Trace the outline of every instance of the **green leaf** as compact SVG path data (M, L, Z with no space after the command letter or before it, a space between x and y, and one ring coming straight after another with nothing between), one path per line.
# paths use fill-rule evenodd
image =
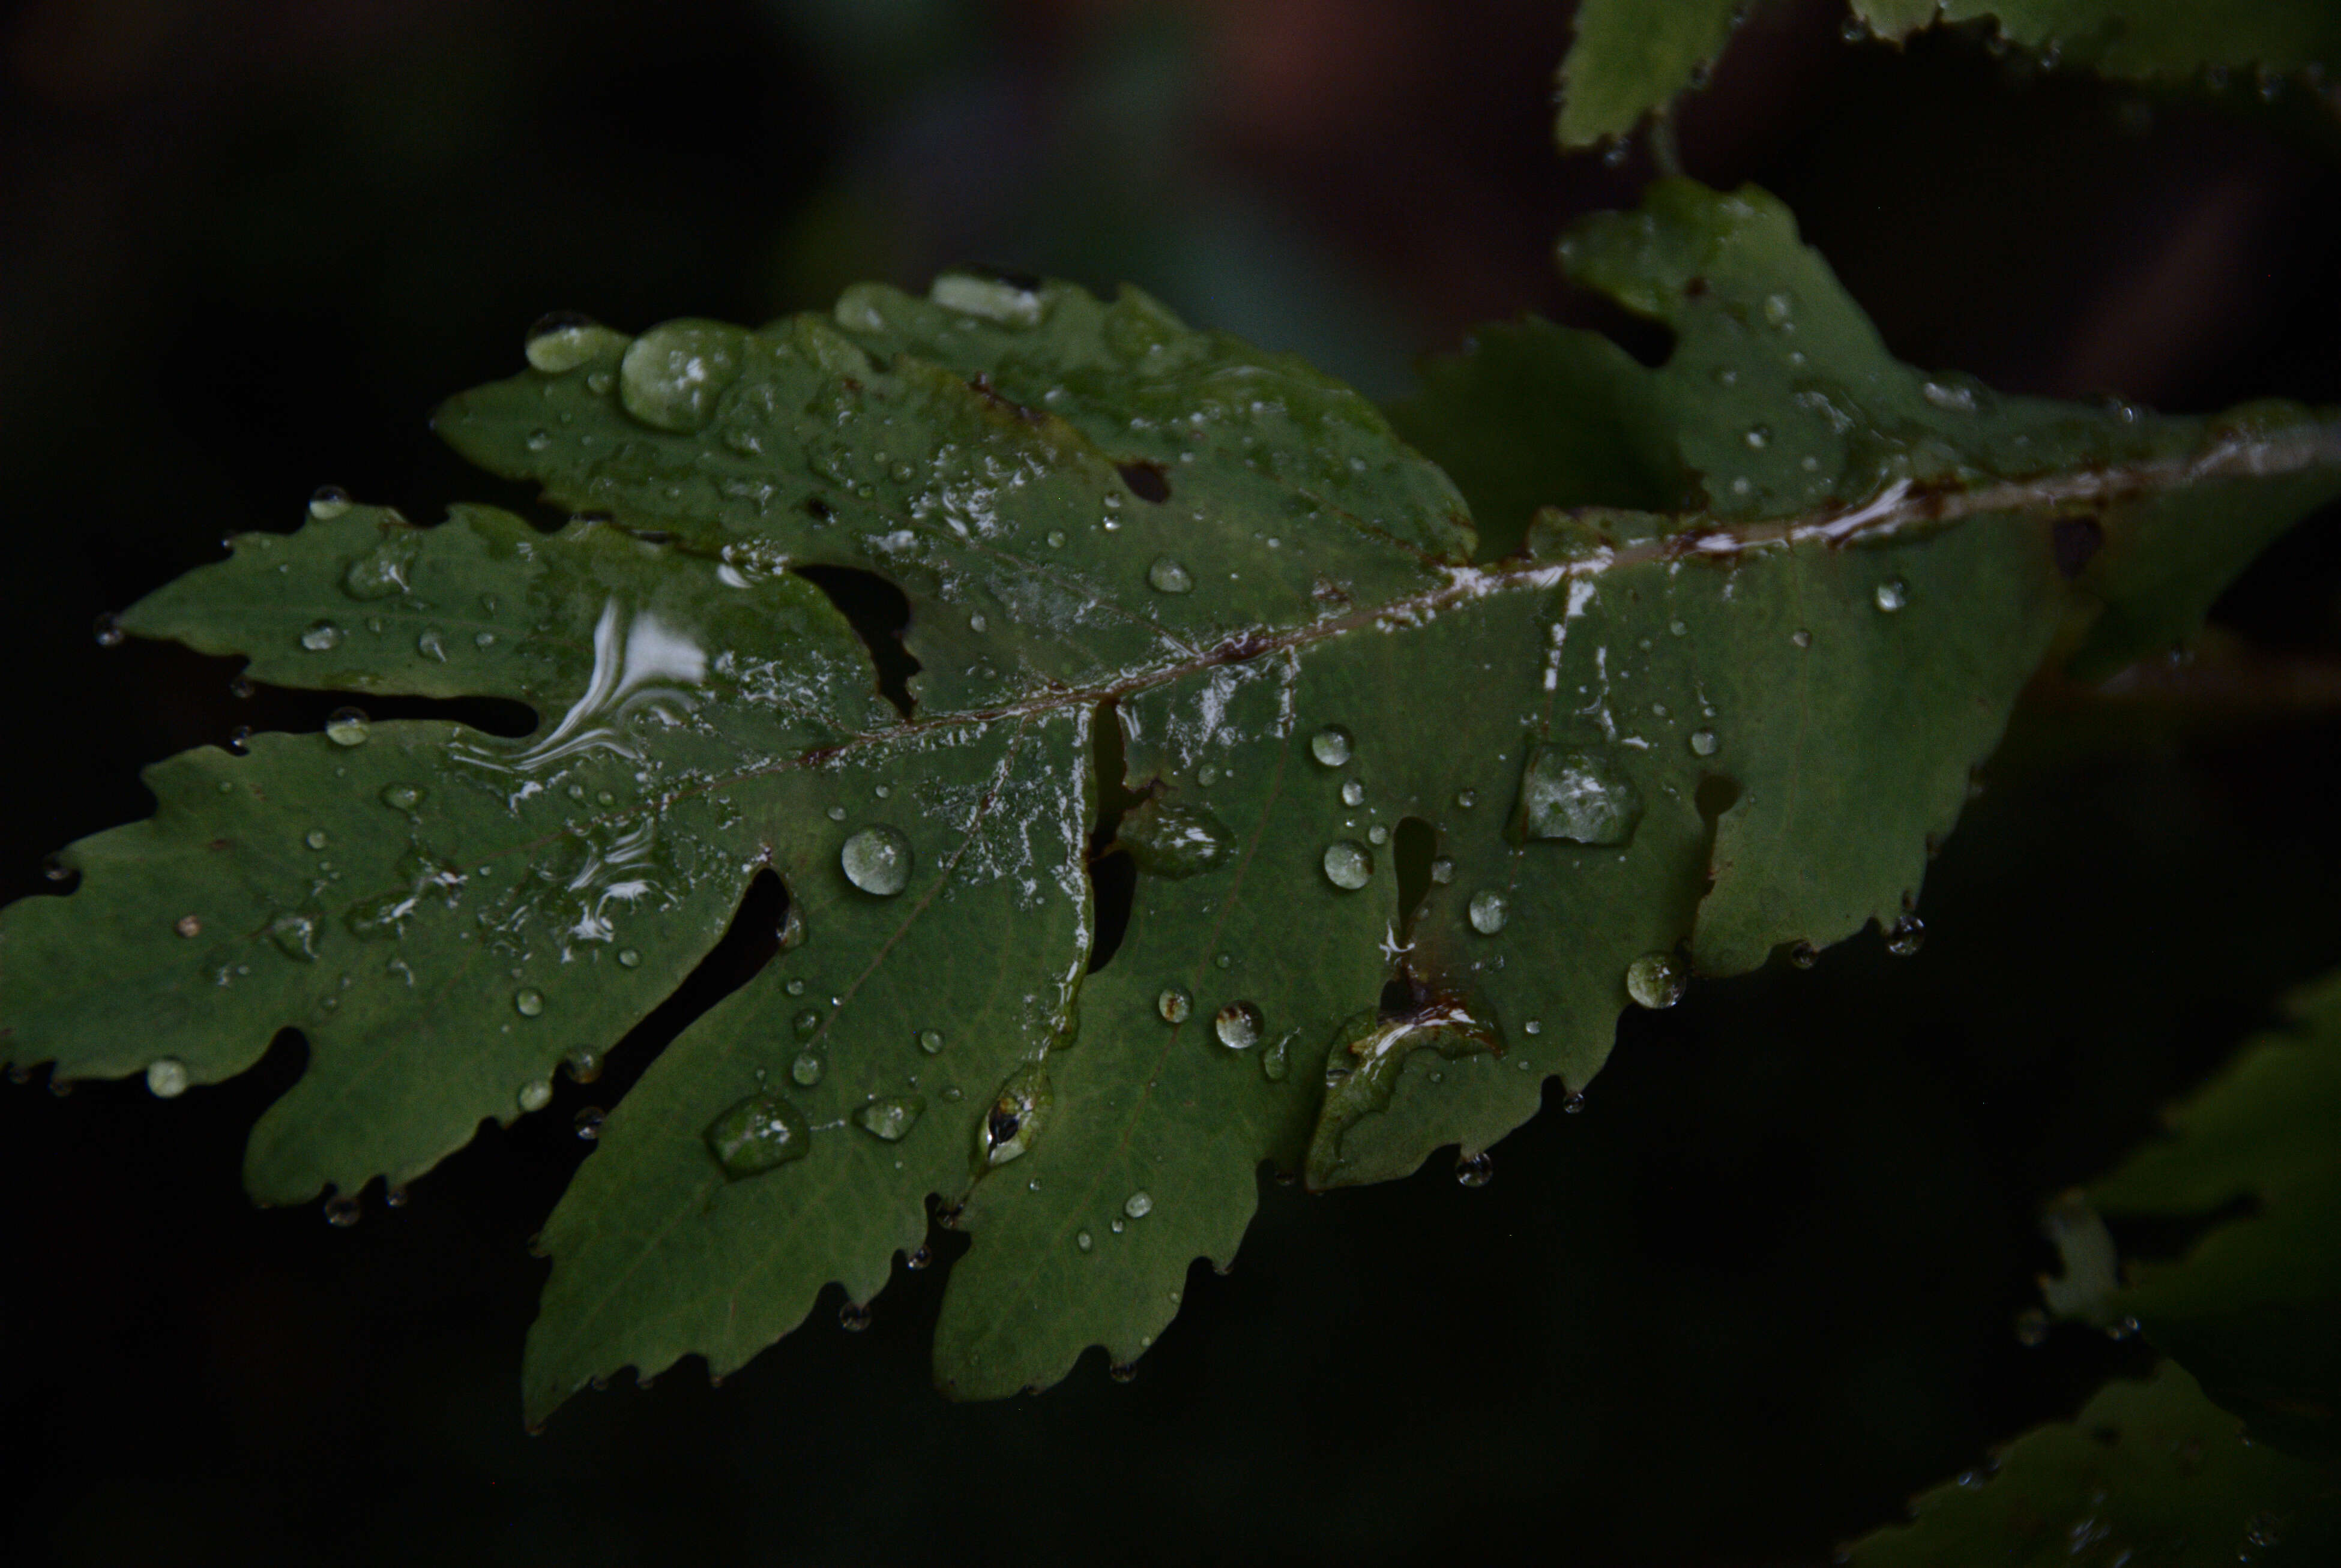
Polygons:
M2250 1444L2240 1436L2236 1420L2209 1401L2183 1369L2166 1360L2147 1380L2110 1382L2069 1422L2043 1426L2006 1444L1989 1468L1972 1471L1915 1499L1913 1523L1883 1529L1849 1547L1838 1559L1860 1568L1957 1568L1986 1563L2017 1568L2206 1565L2258 1560L2260 1549L2283 1545L2274 1561L2319 1561L2341 1541L2334 1531L2341 1475Z
M1632 133L1646 114L1660 110L1692 84L1698 72L1719 57L1748 0L1679 0L1659 6L1629 0L1582 0L1574 15L1575 40L1561 69L1558 134L1563 147L1582 147Z
M2292 1028L2251 1042L2222 1073L2167 1115L2169 1136L2151 1141L2087 1192L2095 1209L2117 1219L2207 1220L2247 1205L2248 1214L2214 1226L2177 1260L2131 1262L2125 1285L2055 1302L2061 1311L2103 1324L2134 1318L2155 1343L2183 1362L2218 1402L2246 1416L2256 1434L2297 1452L2330 1457L2341 1451L2341 977L2329 977L2291 999Z
M1461 492L1354 393L1293 361L1182 326L1146 297L949 273L924 301L873 287L759 331L676 322L635 338L574 325L533 339L527 372L453 400L438 422L459 449L582 514L556 535L473 508L429 531L360 508L261 537L136 607L128 630L249 654L259 679L357 691L499 694L539 711L535 733L505 741L442 722L261 739L248 759L202 750L157 769L158 817L70 849L84 886L0 916L0 1026L14 1060L56 1059L61 1077L133 1073L166 1056L196 1082L234 1072L287 1025L309 1039L311 1067L254 1138L254 1190L280 1199L424 1169L485 1116L511 1117L564 1056L604 1049L705 952L758 869L787 883L793 945L673 1041L617 1108L543 1235L554 1267L527 1356L532 1412L602 1374L698 1354L725 1371L802 1320L829 1281L863 1303L922 1234L931 1195L971 1235L942 1307L937 1379L971 1397L1054 1381L1093 1343L1126 1362L1163 1332L1195 1259L1233 1257L1264 1162L1328 1186L1403 1175L1444 1144L1475 1153L1599 1069L1620 1009L1878 923L1907 948L1928 842L1948 830L2020 685L2047 652L2118 659L2174 634L2275 530L2341 489L2336 432L2291 409L2177 421L2009 400L1897 366L1774 202L1676 184L1583 232L1568 254L1580 277L1674 330L1674 357L1648 372L1586 334L1500 328L1399 416L1496 516L1496 547L1479 549ZM797 568L876 572L908 598L911 712L887 704L863 646ZM1092 975L1088 854L1104 799L1135 798L1116 835L1141 871L1121 948ZM1535 440L1595 407L1617 438Z

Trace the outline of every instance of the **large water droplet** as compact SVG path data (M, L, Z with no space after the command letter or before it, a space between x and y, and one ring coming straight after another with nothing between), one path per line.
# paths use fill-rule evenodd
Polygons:
M1158 797L1147 799L1124 815L1117 832L1118 840L1142 872L1176 880L1206 872L1225 864L1234 848L1234 836L1219 819L1200 809L1175 804Z
M1374 858L1367 847L1353 840L1340 840L1327 848L1322 855L1322 868L1327 879L1336 887L1345 890L1355 890L1364 888L1371 878L1374 868Z
M652 328L628 346L620 367L619 394L625 411L647 425L668 432L689 432L701 429L712 415L718 397L737 374L743 332L713 322L675 321Z
M703 1131L702 1138L730 1180L751 1176L802 1157L808 1151L811 1133L806 1119L792 1104L778 1097L760 1094L742 1098L712 1121Z
M299 640L302 647L311 651L328 651L338 646L344 637L342 629L331 621L322 620L312 623L302 631Z
M912 849L907 839L893 828L881 824L862 829L846 840L841 851L841 863L847 878L863 891L883 898L900 894L907 885L913 865Z
M1353 736L1345 729L1337 725L1329 725L1320 729L1310 739L1311 754L1319 763L1329 768L1340 768L1350 762L1354 751Z
M370 721L364 710L352 707L335 710L326 720L324 729L325 737L336 746L353 748L364 744L370 736Z
M874 1099L859 1107L853 1114L854 1121L871 1135L885 1142L898 1142L909 1134L924 1110L924 1099L915 1097Z
M1141 1189L1132 1193L1125 1201L1122 1211L1131 1219L1141 1219L1151 1214L1154 1206L1151 1194Z
M184 1063L176 1058L165 1057L157 1058L149 1065L145 1072L145 1081L150 1092L158 1098L175 1098L185 1091L191 1081L189 1071Z
M1509 901L1502 893L1493 890L1484 890L1474 895L1468 905L1468 917L1472 928L1484 935L1492 935L1501 930L1509 919Z
M1899 579L1879 583L1875 590L1874 598L1877 608L1883 612L1896 612L1904 608L1908 601L1908 586Z
M545 998L542 991L532 987L523 987L513 994L513 1004L515 1011L524 1017L536 1017L543 1012L545 1006Z
M1006 1081L986 1111L977 1129L975 1152L979 1169L995 1167L1013 1160L1027 1152L1047 1119L1053 1099L1044 1066L1037 1061L1021 1067Z
M1223 1006L1213 1017L1214 1031L1221 1045L1229 1049L1239 1051L1250 1049L1259 1042L1262 1027L1261 1014L1257 1007L1247 1001L1238 1001Z
M1923 921L1914 915L1903 915L1886 929L1886 938L1888 951L1897 956L1907 957L1915 955L1923 944L1927 931Z
M1186 567L1174 559L1165 556L1157 558L1148 569L1148 581L1154 589L1164 593L1183 594L1191 590L1194 586L1193 579Z
M1164 987L1158 996L1157 1006L1159 1014L1166 1021L1174 1025L1181 1023L1190 1016L1192 1008L1191 996L1182 986Z
M597 358L621 352L628 342L623 335L573 313L559 313L541 318L530 330L523 351L531 366L548 374L565 374Z
M1643 814L1645 806L1637 788L1611 759L1597 751L1539 744L1531 751L1521 784L1519 822L1525 838L1613 847L1629 843Z
M1687 989L1689 976L1687 967L1673 953L1651 952L1633 959L1628 967L1625 977L1628 992L1633 1001L1645 1008L1660 1009L1670 1007L1679 1001Z

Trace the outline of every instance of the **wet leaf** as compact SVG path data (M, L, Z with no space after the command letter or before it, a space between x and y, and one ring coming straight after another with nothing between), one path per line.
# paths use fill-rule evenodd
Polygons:
M2333 1548L2341 1474L2246 1443L2235 1418L2209 1401L2184 1370L2166 1360L2147 1380L2110 1382L2069 1422L2042 1426L1997 1450L1993 1461L1914 1499L1914 1523L1883 1529L1848 1548L1838 1559L1859 1568L1942 1568L1981 1563L2047 1567L2322 1561Z
M2341 490L2334 429L2288 408L2200 422L2010 400L1897 366L1774 202L1676 184L1581 233L1567 254L1579 277L1674 331L1674 357L1648 372L1598 338L1536 324L1493 330L1397 415L1435 467L1354 393L1292 360L1183 326L1148 299L952 273L922 301L873 286L757 331L686 321L643 335L569 327L531 344L528 372L453 400L438 425L462 451L581 514L554 535L473 507L429 530L334 499L294 536L257 535L130 611L124 630L249 656L254 679L358 692L503 696L539 715L517 740L412 719L193 752L154 769L158 816L70 848L82 886L0 916L0 1021L11 1058L180 1089L240 1071L286 1026L308 1040L309 1069L254 1134L253 1189L280 1202L422 1171L491 1118L542 1107L555 1063L606 1049L708 950L760 869L786 882L789 940L763 970L683 1031L611 1112L543 1236L554 1265L527 1357L532 1411L626 1364L651 1374L692 1353L725 1371L800 1323L829 1281L866 1304L941 1203L971 1236L941 1312L937 1379L970 1397L1054 1381L1092 1344L1128 1363L1174 1317L1191 1261L1233 1257L1264 1161L1328 1186L1404 1175L1441 1144L1479 1150L1599 1069L1623 1007L1672 1005L1687 975L1745 970L1780 947L1893 926L1905 950L1928 840L1948 831L2020 686L2043 659L2121 660L2183 633L2219 584L2290 519ZM911 713L884 700L871 651L800 567L869 571L908 599ZM1131 799L1120 835L1138 870L1127 934L1093 975L1089 848L1102 801ZM1427 827L1441 869L1401 908L1399 829Z

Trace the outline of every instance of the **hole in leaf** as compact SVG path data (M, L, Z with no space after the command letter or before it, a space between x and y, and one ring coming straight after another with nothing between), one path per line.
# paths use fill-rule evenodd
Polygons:
M1378 1007L1380 1018L1390 1019L1412 1017L1419 1009L1421 999L1413 985L1404 978L1393 978L1384 985L1380 995Z
M1741 788L1736 779L1727 775L1708 774L1701 778L1695 793L1695 805L1701 817L1711 824L1732 809L1740 798Z
M750 982L782 948L782 931L788 923L792 902L781 877L766 867L750 879L730 928L675 990L631 1029L605 1054L606 1064L593 1091L596 1100L606 1105L623 1093L675 1037L722 999Z
M903 633L910 621L910 604L902 590L881 576L853 568L819 565L797 568L797 574L819 588L846 620L869 653L877 671L880 691L905 719L912 716L913 700L908 690L908 680L922 668L903 644Z
M477 697L443 699L289 689L254 683L250 697L238 702L234 714L244 727L253 731L322 731L330 715L353 704L354 699L371 722L409 719L453 721L499 738L519 739L539 729L540 717L530 705L506 698Z
M1661 368L1672 358L1677 343L1676 332L1663 324L1638 316L1606 297L1588 294L1572 298L1569 316L1573 322L1608 337L1639 364L1650 369Z
M1141 499L1155 504L1167 503L1170 498L1170 489L1164 466L1151 461L1134 461L1118 464L1117 469L1129 489Z
M1124 738L1114 702L1101 703L1094 719L1093 753L1098 791L1098 818L1089 840L1089 865L1092 886L1093 938L1087 971L1093 974L1105 967L1123 941L1133 906L1138 870L1130 854L1115 847L1121 817L1143 797L1126 787Z
M1430 867L1436 856L1437 838L1435 829L1421 818L1407 817L1399 823L1393 836L1392 847L1398 883L1401 933L1409 932L1430 886Z

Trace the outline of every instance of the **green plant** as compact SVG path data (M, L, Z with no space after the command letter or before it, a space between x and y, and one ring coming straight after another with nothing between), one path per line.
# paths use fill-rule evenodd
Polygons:
M924 1235L931 1194L971 1234L937 1348L941 1380L979 1396L1054 1380L1092 1342L1133 1360L1172 1317L1190 1259L1233 1255L1263 1158L1326 1187L1402 1175L1449 1143L1469 1161L1534 1111L1548 1077L1580 1093L1606 1057L1620 1007L1670 1005L1689 973L1726 975L1878 926L1912 947L1922 864L2042 660L2092 677L2166 648L2268 538L2341 490L2341 437L2324 417L2266 407L2203 422L2021 401L1897 365L1770 198L1669 182L1564 244L1573 275L1674 334L1665 365L1646 370L1600 337L1534 323L1491 329L1390 417L1308 369L1184 327L1135 292L1105 304L1065 285L951 273L922 301L872 288L760 332L676 322L633 339L570 322L531 338L528 373L451 403L441 427L463 451L581 514L556 536L477 507L433 530L326 495L297 535L262 535L128 611L121 629L244 656L264 682L530 704L537 729L508 741L440 721L337 722L157 769L158 818L69 849L81 890L10 910L0 1000L11 1058L177 1090L239 1072L288 1023L311 1040L310 1072L254 1133L250 1185L273 1202L405 1182L496 1118L525 1113L674 987L767 868L790 895L782 955L680 1038L617 1110L544 1236L556 1269L529 1359L533 1411L626 1364L650 1374L694 1351L724 1371L796 1324L831 1279L862 1304ZM880 658L799 568L872 570L908 596L916 677L890 701ZM1127 937L1093 974L1091 847L1130 854L1141 873Z

